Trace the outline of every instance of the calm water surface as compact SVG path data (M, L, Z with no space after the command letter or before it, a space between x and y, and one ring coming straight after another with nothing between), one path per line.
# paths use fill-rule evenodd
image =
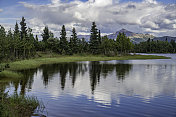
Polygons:
M163 55L173 57L169 60L134 60L112 61L90 62L83 62L65 63L50 65L44 65L37 69L22 71L25 75L25 79L9 82L5 87L6 91L15 92L22 94L29 95L33 95L37 97L45 103L46 109L42 112L36 112L51 117L176 117L176 54L165 54Z

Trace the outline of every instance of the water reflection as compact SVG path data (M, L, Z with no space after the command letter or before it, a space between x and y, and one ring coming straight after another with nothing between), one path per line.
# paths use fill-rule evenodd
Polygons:
M145 60L135 60L131 61L118 61L96 62L82 62L64 63L49 65L43 65L37 69L21 71L24 74L25 78L13 81L7 82L0 86L4 89L9 90L15 92L25 95L34 95L46 101L50 112L55 114L59 111L60 113L64 112L68 114L68 110L73 110L70 108L77 107L81 107L78 110L86 108L83 112L86 110L92 112L91 109L94 108L95 110L99 107L108 108L112 108L108 111L116 114L121 110L116 110L117 108L122 110L122 114L127 109L137 109L134 111L139 111L142 107L149 108L147 104L151 103L151 108L155 110L158 108L157 104L164 104L166 105L162 107L168 107L165 103L166 102L174 106L168 106L172 109L175 109L176 105L174 101L175 101L176 97L176 64L172 64L166 60L162 60L162 63L158 64L158 60L148 60L148 62ZM153 100L155 100L156 105L153 104ZM145 112L141 110L141 113L145 113ZM72 112L78 112L76 111L69 111ZM102 111L102 108L98 109ZM50 102L48 105L48 100ZM149 116L150 114L145 115ZM162 97L162 101L160 100Z
M26 92L26 90L29 91L32 89L32 85L34 81L34 76L39 72L43 73L42 74L42 78L43 84L44 85L46 89L47 87L48 86L50 81L51 81L56 77L53 77L57 74L59 74L58 80L59 78L60 80L60 85L62 90L64 90L66 81L67 74L68 75L72 82L72 88L74 88L75 83L77 79L77 75L81 75L83 78L86 72L89 72L88 78L89 76L90 80L90 85L92 93L92 95L94 91L96 87L96 86L100 81L100 79L101 77L105 79L108 75L114 73L112 72L116 72L116 76L118 80L123 80L127 74L128 74L132 67L132 64L109 64L105 62L104 63L100 62L90 62L89 64L85 63L78 63L74 62L72 63L65 63L49 65L43 65L37 69L25 70L19 72L23 73L24 77L23 79L20 79L10 82L14 87L14 91L17 92L20 87L20 94L24 95Z
M65 63L49 65L44 65L36 69L20 71L24 74L24 78L12 81L3 85L0 86L2 87L9 86L13 86L14 88L14 92L17 92L23 95L27 92L31 91L33 87L34 79L35 81L35 76L40 73L42 74L38 76L41 77L41 81L43 82L43 86L44 86L46 90L49 84L50 86L50 82L55 83L55 85L57 85L61 87L59 88L63 90L65 89L65 85L71 85L73 89L78 87L75 88L75 84L76 82L89 84L90 90L93 95L95 91L98 84L99 88L97 89L103 89L104 86L109 87L109 89L119 88L120 89L114 91L119 94L132 95L138 94L136 95L141 95L145 97L152 97L161 92L162 88L165 88L171 85L168 84L171 83L171 84L175 83L175 79L176 73L175 74L176 66L174 65L158 65L148 64L144 65L140 64L139 65L127 64L122 64L120 63L116 64L112 64L104 62L92 62L86 63L82 62L84 63ZM116 79L118 82L122 82L124 83L117 84ZM59 82L56 82L55 79L59 79ZM42 85L40 81L38 85ZM84 89L86 87L82 86L84 87L79 87ZM115 85L112 88L111 85ZM171 89L172 87L175 92L175 90L172 86ZM89 80L88 82L88 78L89 76ZM107 80L105 79L108 78ZM60 81L60 86L59 84Z
M28 70L19 71L23 73L22 74L24 75L24 78L16 81L17 82L12 82L14 83L15 91L16 92L18 91L16 90L20 87L18 87L19 85L21 87L21 91L20 94L23 95L25 94L26 90L30 91L32 89L32 85L34 81L34 76L33 78L34 74L38 73L37 72L37 69L32 69Z
M84 74L87 70L87 68L85 64L73 63L63 63L61 64L45 65L41 66L39 69L42 73L43 84L47 87L48 83L52 80L54 75L57 74L59 74L60 75L59 80L60 78L61 89L65 90L64 89L66 80L66 77L69 73L69 75L72 80L72 84L73 88L76 80L77 73L78 74L80 74L80 72L83 76Z
M96 85L100 82L100 78L102 75L104 79L105 78L109 75L107 74L112 74L115 69L116 71L116 78L117 76L118 80L122 80L126 77L124 76L127 75L131 69L132 65L130 64L107 64L106 62L102 64L103 63L97 62L90 62L89 67L89 72L90 76L89 74L90 80L92 93L93 93L96 87Z
M128 64L107 64L103 64L99 62L90 62L88 65L84 63L66 63L50 65L44 65L39 68L40 71L42 71L42 75L43 83L47 88L47 86L51 79L52 80L54 75L59 73L60 77L59 76L61 87L61 89L64 90L66 80L66 76L69 75L69 77L72 81L72 85L73 89L76 81L76 79L78 74L81 74L83 77L85 73L85 72L89 71L90 83L91 88L92 92L93 93L98 82L99 84L100 80L100 76L103 76L103 78L106 78L108 74L111 74L115 69L116 71L118 80L124 79L125 75L130 71L132 65Z

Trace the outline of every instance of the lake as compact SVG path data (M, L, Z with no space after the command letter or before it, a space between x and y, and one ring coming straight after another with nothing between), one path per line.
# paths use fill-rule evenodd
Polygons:
M172 57L172 59L156 60L120 60L93 62L82 62L64 63L49 65L43 65L36 69L21 71L25 76L25 78L9 82L4 85L6 91L10 93L16 92L20 94L25 95L36 96L40 100L42 100L46 108L42 111L37 111L35 112L44 115L48 117L175 117L176 115L176 54L158 54L161 55Z

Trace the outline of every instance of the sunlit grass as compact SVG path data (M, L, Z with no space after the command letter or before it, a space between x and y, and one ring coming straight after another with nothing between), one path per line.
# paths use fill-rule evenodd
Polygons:
M0 73L0 79L5 78L22 78L24 76L22 74L12 71L6 70L1 72Z
M43 57L33 59L25 60L18 61L9 63L10 67L9 70L17 70L30 69L39 67L40 65L47 64L51 64L65 62L69 62L86 61L100 61L117 60L134 60L139 59L137 60L142 59L140 60L145 59L170 59L167 57L162 56L148 55L133 55L121 56L109 57L101 55L94 56L92 55L86 55L88 56L82 55L83 56L79 55L75 55L71 56L57 56L45 58Z

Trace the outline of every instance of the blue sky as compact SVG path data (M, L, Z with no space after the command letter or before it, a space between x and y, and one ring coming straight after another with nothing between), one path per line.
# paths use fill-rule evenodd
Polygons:
M18 2L22 2L20 1L25 2L36 3L40 3L45 4L50 3L50 0L0 0L0 8L2 8L12 6L18 4ZM176 0L158 0L156 1L161 2L167 4L172 3L176 3ZM136 2L140 2L143 0L122 0L119 2L127 2L131 1ZM68 2L73 0L61 0L64 1L68 1ZM84 2L89 0L82 0L80 1L84 1Z
M7 30L14 27L15 21L20 22L21 17L23 16L26 18L28 26L32 28L34 33L40 35L42 32L44 26L49 26L56 36L59 36L58 31L63 24L65 24L69 32L72 28L72 27L76 27L79 34L88 34L90 29L90 25L92 21L96 21L99 28L105 34L113 33L122 28L125 28L129 30L133 31L137 33L149 33L156 36L163 36L167 35L172 36L176 36L176 0L82 0L78 1L72 0L0 0L0 25L3 25Z
M18 2L23 1L24 2L39 3L44 3L42 4L48 3L51 1L49 0L0 0L0 6L1 8L13 5L18 4ZM176 0L157 0L158 2L167 3L165 4L172 3L176 3ZM140 2L143 0L122 0L119 2L127 2L131 1L136 2ZM64 1L73 1L71 0L61 0ZM86 0L80 0L83 1L88 1Z

